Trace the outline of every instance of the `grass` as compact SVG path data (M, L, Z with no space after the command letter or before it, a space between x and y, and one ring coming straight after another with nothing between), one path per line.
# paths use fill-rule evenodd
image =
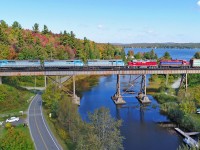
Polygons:
M21 123L20 125L14 127L14 129L24 134L26 138L26 140L31 141L34 146L30 133L30 132L28 127L24 127ZM7 129L2 126L0 126L0 138L5 138L3 137L7 134L8 130L9 129Z
M66 144L65 141L64 141L60 138L56 129L53 123L49 118L47 114L47 110L45 109L43 109L43 114L45 118L45 120L46 120L51 131L57 140L58 142L64 150L69 150L69 149Z
M161 78L158 78L158 76L154 75L152 76L152 80L149 81L149 84L147 88L147 94L151 94L151 95L156 93L160 91L159 90L162 80Z
M27 98L27 103L21 104L20 107L19 107L15 109L11 109L10 111L7 107L7 111L6 111L1 112L0 110L0 121L3 121L7 118L13 116L21 116L21 115L20 111L24 111L23 112L27 111L28 108L30 103L30 99L32 99L34 95L33 93L27 93L24 97L26 100ZM22 117L26 117L25 113Z

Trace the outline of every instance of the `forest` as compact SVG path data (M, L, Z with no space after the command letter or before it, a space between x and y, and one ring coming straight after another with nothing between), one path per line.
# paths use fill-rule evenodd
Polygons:
M124 53L120 46L114 46L109 43L103 44L101 43L99 44L84 37L83 39L78 39L73 31L68 32L65 30L59 33L52 33L50 29L45 24L40 32L39 28L39 24L35 23L32 28L32 30L27 29L23 29L20 23L16 21L10 26L2 19L0 22L0 59L8 59L31 60L41 60L64 59L80 59L84 61L88 59L116 59L121 58Z

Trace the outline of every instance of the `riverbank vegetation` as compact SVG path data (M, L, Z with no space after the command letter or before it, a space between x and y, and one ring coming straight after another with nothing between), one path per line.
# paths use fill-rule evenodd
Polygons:
M112 118L110 114L108 109L104 108L97 109L96 111L88 114L88 120L83 121L80 117L78 113L78 106L72 103L72 101L61 88L51 85L47 89L42 96L44 103L45 112L52 115L47 118L51 123L56 133L59 137L60 143L64 143L67 150L68 149L88 150L91 149L97 150L110 149L123 149L122 142L123 138L120 134L120 130L119 128L121 125L121 121L118 121Z
M147 89L147 93L152 94L156 100L160 103L160 112L168 116L171 120L175 122L181 127L187 130L192 131L200 131L200 121L199 114L196 113L196 109L200 107L200 97L199 90L200 86L199 84L200 79L200 75L196 74L189 74L188 77L188 87L186 92L185 89L184 85L183 83L181 88L177 89L173 89L170 87L172 83L180 77L181 76L175 75L169 75L168 78L168 86L166 83L166 76L164 75L152 75L149 80L149 86ZM200 57L196 57L198 56L198 52L193 56L196 58L200 58Z

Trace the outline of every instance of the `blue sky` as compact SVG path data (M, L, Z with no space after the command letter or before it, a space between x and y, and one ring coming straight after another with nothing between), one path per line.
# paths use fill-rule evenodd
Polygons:
M200 0L125 0L17 0L5 0L0 2L0 20L5 20L10 26L14 21L18 21L21 24L23 28L32 29L33 23L39 23L41 31L44 25L47 25L49 29L55 33L66 30L68 32L73 31L76 35L76 37L82 39L85 37L96 42L124 43L163 42L200 42Z

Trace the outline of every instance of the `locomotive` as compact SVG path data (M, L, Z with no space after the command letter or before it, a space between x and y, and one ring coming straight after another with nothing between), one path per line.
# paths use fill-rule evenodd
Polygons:
M178 59L180 60L174 59L176 60L160 60L158 63L157 60L134 60L130 61L125 64L123 60L119 59L114 59L112 60L89 60L85 63L81 60L46 60L42 61L38 60L0 60L0 69L29 69L27 70L36 69L48 69L52 68L57 69L64 69L77 68L81 69L86 68L97 68L101 69L108 68L112 69L113 68L141 68L200 68L200 59L192 59L189 61Z

